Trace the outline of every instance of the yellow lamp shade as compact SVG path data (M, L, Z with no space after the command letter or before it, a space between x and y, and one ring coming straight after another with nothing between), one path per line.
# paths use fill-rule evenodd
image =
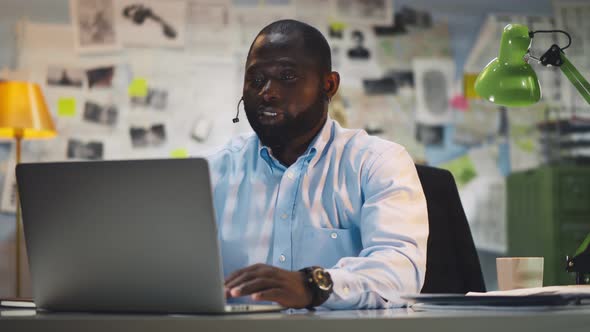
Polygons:
M55 137L56 131L52 119L40 88L37 84L26 82L5 81L0 83L0 138L41 139Z

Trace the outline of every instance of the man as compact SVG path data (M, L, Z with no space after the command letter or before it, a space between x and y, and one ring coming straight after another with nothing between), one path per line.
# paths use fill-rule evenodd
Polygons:
M367 135L364 131L343 129L327 116L328 103L338 90L339 73L331 71L330 47L320 32L307 24L291 20L276 21L264 28L255 39L248 54L243 91L244 108L249 122L257 135L234 138L229 144L209 158L221 246L227 298L247 296L259 301L273 301L290 308L310 308L321 305L328 308L376 308L400 305L399 294L420 292L425 272L426 243L428 232L426 203L412 159L400 145Z

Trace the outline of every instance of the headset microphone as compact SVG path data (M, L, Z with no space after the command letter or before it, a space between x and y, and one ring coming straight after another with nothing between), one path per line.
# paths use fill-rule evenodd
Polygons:
M239 122L239 106L242 101L243 101L243 97L242 96L238 103L237 108L237 110L236 117L232 119L233 123L235 123Z

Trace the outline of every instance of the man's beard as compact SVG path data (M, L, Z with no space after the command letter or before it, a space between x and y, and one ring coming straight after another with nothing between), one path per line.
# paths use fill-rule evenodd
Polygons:
M319 93L315 101L302 112L295 116L285 111L283 114L284 118L281 124L266 125L260 124L258 117L258 111L256 107L244 103L244 108L246 112L249 123L261 141L263 145L275 149L282 147L288 142L294 139L306 134L319 124L324 115L324 97Z

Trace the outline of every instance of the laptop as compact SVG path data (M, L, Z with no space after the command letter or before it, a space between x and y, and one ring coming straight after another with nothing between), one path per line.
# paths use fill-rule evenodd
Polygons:
M228 305L224 298L224 284L208 163L204 158L188 159L104 161L95 162L25 163L17 165L16 173L21 202L24 230L32 279L33 299L39 309L54 311L185 313L219 313L257 311L277 311L283 308L275 304L244 304Z

